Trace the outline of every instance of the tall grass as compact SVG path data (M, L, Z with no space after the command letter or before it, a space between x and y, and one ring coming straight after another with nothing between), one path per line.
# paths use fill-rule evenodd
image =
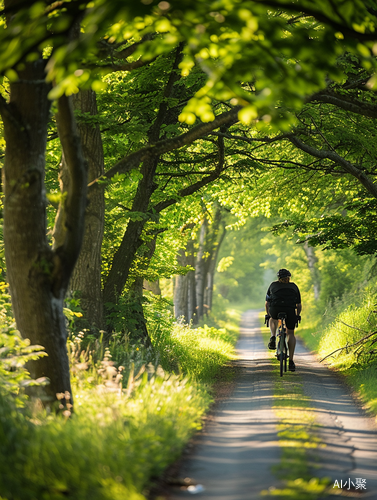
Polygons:
M361 349L355 354L356 347L350 347L366 335L377 330L377 316L373 311L376 299L373 294L367 293L363 296L360 305L351 304L342 312L333 319L332 323L325 328L321 336L318 348L318 352L321 357L327 356L336 350L349 345L349 348L335 353L331 356L331 365L337 368L349 368L357 362L362 365L369 361L368 353Z
M93 339L89 343L85 338L86 332L71 334L68 346L71 364L73 394L75 409L69 419L45 411L36 403L32 405L23 394L22 386L27 377L21 363L12 372L7 368L10 355L22 354L23 342L14 342L5 329L0 337L0 352L4 354L0 361L0 384L5 384L4 377L13 383L12 391L0 391L0 500L52 500L66 498L78 500L140 500L145 498L151 479L159 476L166 466L178 457L192 433L201 426L201 418L212 400L207 387L222 365L232 358L235 335L221 329L205 326L195 329L174 322L167 308L149 310L149 324L155 350L143 348L141 344L131 344L126 334L115 335L106 350L99 340ZM11 342L14 350L7 350ZM3 324L8 321L2 315Z
M179 324L174 324L171 332L165 331L156 331L153 338L153 342L161 355L160 363L165 370L185 373L198 379L205 382L211 381L219 371L220 367L230 360L234 358L234 348L228 333L225 329L218 329L204 325L203 327L191 328L187 325Z
M66 420L39 412L35 415L16 413L8 401L1 401L0 452L1 459L0 476L0 489L2 498L29 500L62 498L66 496L79 500L83 499L141 499L150 478L158 476L171 460L178 456L183 446L192 433L200 424L200 417L208 405L208 395L189 384L187 380L176 377L155 376L151 380L145 377L130 399L97 387L96 391L82 390L76 393L77 409L73 417Z
M372 352L374 348L370 346L353 345L367 335L377 331L377 318L376 309L377 297L370 289L356 295L351 295L329 308L325 316L309 327L297 332L302 334L307 345L319 354L320 359L326 358L326 363L332 368L343 373L346 379L359 394L366 407L375 415L377 415L377 387L375 383L375 375L377 367L377 355Z

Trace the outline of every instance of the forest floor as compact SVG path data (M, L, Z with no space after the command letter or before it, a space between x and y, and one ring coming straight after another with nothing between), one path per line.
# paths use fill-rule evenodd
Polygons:
M342 379L322 364L298 341L295 355L296 373L287 372L282 379L278 375L278 366L267 349L261 331L258 311L248 311L243 315L237 349L238 359L235 363L235 380L218 400L204 426L203 430L194 437L182 458L171 471L176 483L165 490L159 497L174 500L191 497L221 500L253 500L271 498L291 498L297 500L323 498L324 494L328 498L350 497L368 499L377 498L377 429L374 419L366 414ZM305 483L301 478L309 473L312 480L307 482L307 491L296 487ZM327 478L327 489L315 491L322 478ZM287 488L287 477L291 479L292 489ZM288 395L296 391L296 396Z

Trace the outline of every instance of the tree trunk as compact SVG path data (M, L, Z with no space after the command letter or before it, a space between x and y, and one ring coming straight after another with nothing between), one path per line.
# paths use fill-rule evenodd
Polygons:
M131 333L131 337L142 342L145 347L151 347L152 345L148 332L143 308L143 277L139 275L135 280L132 285L131 289L129 293L129 301L133 304L132 309L132 319L135 321L133 329Z
M225 236L226 231L225 226L222 220L222 214L221 209L217 208L215 212L213 224L210 227L210 233L207 239L206 246L207 262L208 262L206 275L207 283L205 291L205 301L207 314L211 311L212 307L213 296L214 276L216 268L216 265L220 248Z
M308 242L305 242L303 246L307 259L309 269L311 274L313 285L314 293L314 297L316 301L319 299L320 293L320 280L319 271L316 264L318 260L315 254L314 248L308 245Z
M220 247L225 235L225 229L222 220L222 214L221 209L217 207L214 212L213 220L212 224L208 224L208 220L205 216L200 229L199 238L199 246L195 266L196 293L197 307L197 313L198 319L209 313L212 307L213 286L214 276L218 254Z
M196 292L197 311L197 315L198 319L202 318L204 311L204 295L205 281L206 271L205 266L206 262L205 257L205 242L208 226L208 222L206 216L202 222L200 229L199 236L199 246L196 259L195 270Z
M71 173L77 173L67 199L68 211L66 220L67 234L63 244L53 252L47 241L45 183L45 153L50 104L47 95L50 89L44 82L44 61L40 59L32 63L27 63L19 74L21 82L10 83L10 103L2 101L0 109L3 118L6 147L4 167L4 233L6 262L14 315L22 337L30 339L31 343L44 346L48 356L30 363L29 370L33 378L48 377L50 381L44 392L44 399L48 404L56 399L56 393L71 393L69 366L66 345L66 332L63 302L69 279L81 244L80 235L87 180L78 142L74 132L74 124L68 99L64 97L59 100L59 110L63 124L64 145L71 167Z
M196 259L195 255L194 242L193 240L189 240L187 246L187 254L188 258L186 263L194 269L187 273L188 286L187 297L187 306L188 314L187 319L188 323L192 322L193 326L198 324L198 318L196 296L195 268L195 263Z
M146 220L146 216L137 220L130 220L127 227L121 243L113 258L112 265L106 280L104 288L104 297L105 309L107 303L117 304L116 303L126 284L129 274L130 269L137 251L142 243L141 236ZM152 158L143 164L141 171L143 177L139 182L132 208L132 212L138 212L143 214L147 214L150 199L156 187L154 181L154 177L158 162L158 158Z
M190 266L194 269L189 271L184 275L178 275L175 277L174 290L174 314L176 319L183 317L184 322L189 323L197 324L196 290L195 269L196 258L195 255L194 242L191 238L187 243L185 248L180 250L177 259L178 264L183 267Z
M187 274L185 275L179 275L175 276L174 285L174 315L176 319L182 318L184 322L188 323L188 278ZM177 262L179 266L185 267L187 263L186 249L180 249L177 258Z
M155 251L156 247L157 234L155 234L154 238L147 242L143 255L139 255L140 262L137 271L138 274L135 279L128 294L132 312L131 311L131 316L134 321L134 327L132 327L131 335L138 340L140 340L147 348L152 346L147 327L143 306L143 289L144 277L142 273L148 268Z
M104 216L105 206L103 185L96 183L90 189L88 195L88 203L86 211L84 236L82 248L71 280L70 287L73 291L80 291L80 305L90 326L97 330L103 329L103 312L101 270L101 251L104 229ZM88 164L88 181L90 182L102 175L104 171L104 157L102 141L99 126L81 122L78 126L84 154ZM74 108L84 113L88 113L92 116L98 116L96 94L91 90L79 92L73 100Z

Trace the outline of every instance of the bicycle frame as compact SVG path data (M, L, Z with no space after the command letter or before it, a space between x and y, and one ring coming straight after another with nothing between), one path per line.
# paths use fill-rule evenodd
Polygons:
M278 337L277 350L276 355L280 363L280 376L282 377L284 371L287 372L287 361L289 352L288 347L287 337L286 318L286 313L282 312L278 314L279 325L278 330Z

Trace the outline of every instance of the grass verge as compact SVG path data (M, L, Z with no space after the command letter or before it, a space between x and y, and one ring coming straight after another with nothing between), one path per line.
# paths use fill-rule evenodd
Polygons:
M0 336L0 389L8 387L0 392L0 500L56 500L66 498L78 500L144 500L152 480L160 475L167 466L177 458L194 432L201 427L201 420L213 399L208 388L221 373L221 369L233 356L234 335L226 330L205 326L195 329L173 324L167 315L153 338L159 353L157 359L139 345L129 345L127 338L116 337L101 358L102 345L95 345L82 349L83 333L72 337L69 345L75 406L75 413L69 418L46 412L37 405L30 406L22 394L21 386L26 377L24 371L7 371L7 359L19 349L14 341L18 334Z
M329 355L325 361L327 366L344 376L346 381L359 396L366 410L377 418L377 386L375 382L375 375L377 368L377 362L375 350L373 344L366 344L364 349L359 345L351 346L367 335L373 334L377 329L377 317L375 311L375 295L366 292L360 299L360 303L348 305L342 312L332 316L330 310L327 319L327 325L324 318L312 327L300 328L300 335L304 340L305 344L322 359ZM348 345L349 347L341 351L337 350ZM377 333L372 337L371 342L377 337Z

